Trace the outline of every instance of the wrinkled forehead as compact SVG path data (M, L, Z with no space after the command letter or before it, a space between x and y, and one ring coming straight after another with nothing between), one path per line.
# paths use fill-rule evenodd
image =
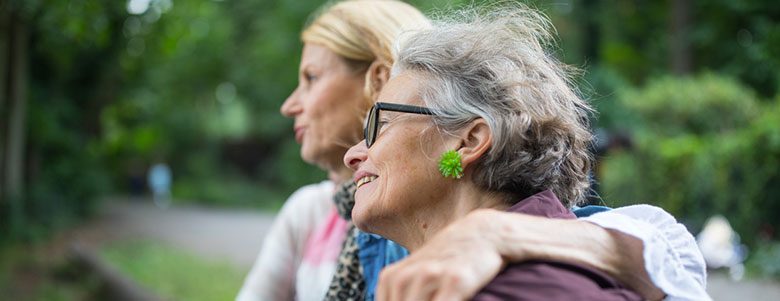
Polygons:
M422 97L423 88L425 87L426 81L420 72L408 71L403 71L392 76L383 88L378 98L379 102L395 103L421 106L419 105L424 105Z

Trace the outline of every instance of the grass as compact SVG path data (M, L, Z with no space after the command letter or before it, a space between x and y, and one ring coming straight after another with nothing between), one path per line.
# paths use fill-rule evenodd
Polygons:
M174 300L233 300L243 282L244 273L238 271L232 266L226 262L210 261L171 247L154 242L144 241L134 241L108 246L101 251L101 255L110 263L138 283L160 296Z
M18 243L9 245L0 246L0 299L7 300L54 301L96 300L93 295L99 284L98 279L90 275L86 275L69 264L67 260L51 253L49 248L43 244Z

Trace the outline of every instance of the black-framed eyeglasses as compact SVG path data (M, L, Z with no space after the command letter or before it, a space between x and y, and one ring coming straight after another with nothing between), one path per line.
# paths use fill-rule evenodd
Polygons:
M369 112L366 120L366 124L364 128L364 136L368 149L372 146L376 140L377 134L380 129L379 115L382 110L406 113L410 113L435 116L436 114L432 112L429 108L418 106L390 103L378 102L373 105Z

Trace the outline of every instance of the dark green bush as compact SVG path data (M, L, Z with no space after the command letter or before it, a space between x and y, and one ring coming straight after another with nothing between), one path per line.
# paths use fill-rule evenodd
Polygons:
M761 104L751 91L731 79L712 75L681 79L671 77L660 79L639 90L621 93L620 97L630 112L641 117L631 127L635 145L632 150L611 154L604 158L600 170L603 194L611 206L636 203L649 203L661 206L691 226L694 233L707 217L717 213L727 217L746 242L752 243L760 236L771 238L773 232L780 228L780 221L777 217L780 207L777 201L780 197L780 98Z
M747 264L748 269L755 272L756 276L763 277L771 277L780 279L780 243L776 242L763 242L758 245L748 261Z
M687 134L701 135L703 134L730 130L744 127L758 112L756 97L754 92L733 79L713 74L706 73L700 76L683 78L668 76L653 80L644 88L639 90L627 90L620 94L621 101L625 106L639 115L650 129L664 135Z

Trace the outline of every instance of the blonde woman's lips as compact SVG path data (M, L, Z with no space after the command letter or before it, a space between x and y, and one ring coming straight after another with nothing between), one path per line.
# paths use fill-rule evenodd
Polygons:
M294 128L295 138L297 143L301 143L303 139L305 132L305 127L296 127Z

